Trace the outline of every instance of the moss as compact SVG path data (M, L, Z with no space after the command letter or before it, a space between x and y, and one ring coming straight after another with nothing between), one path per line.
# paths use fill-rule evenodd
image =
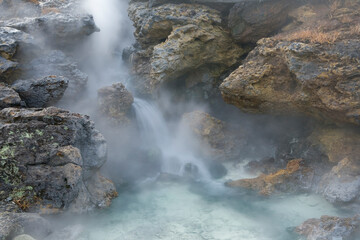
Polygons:
M37 135L42 136L43 136L44 132L40 130L36 129L35 132Z
M15 147L12 147L8 145L4 145L0 150L0 159L4 160L6 159L13 158L15 155Z
M25 138L29 139L33 138L33 133L23 132L20 137L21 138Z

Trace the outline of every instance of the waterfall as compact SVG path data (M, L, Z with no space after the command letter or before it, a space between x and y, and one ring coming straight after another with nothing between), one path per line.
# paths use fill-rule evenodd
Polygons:
M136 98L133 105L135 110L137 122L139 126L141 135L143 140L143 145L152 148L156 148L161 151L162 161L162 172L182 176L191 174L190 175L199 179L206 180L210 179L210 174L203 161L194 155L195 150L193 144L189 143L191 137L179 126L172 131L170 131L170 126L163 116L161 112L156 105L141 99Z

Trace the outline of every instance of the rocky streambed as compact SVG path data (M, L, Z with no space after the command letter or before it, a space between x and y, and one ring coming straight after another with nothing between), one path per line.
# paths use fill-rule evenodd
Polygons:
M287 0L133 0L124 2L108 0L101 5L91 0L35 0L0 0L0 239L281 239L307 239L311 240L358 239L360 222L359 95L360 67L360 2L356 0L317 0L309 1Z

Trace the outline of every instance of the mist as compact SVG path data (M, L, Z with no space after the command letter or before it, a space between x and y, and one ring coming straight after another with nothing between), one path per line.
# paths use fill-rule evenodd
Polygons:
M114 183L119 194L110 207L78 214L68 212L46 217L51 222L53 230L62 229L66 234L74 233L69 239L91 240L100 239L161 239L268 240L275 239L280 240L299 239L293 229L309 218L320 218L324 214L349 217L349 212L341 209L323 196L318 186L328 173L330 181L337 180L331 173L337 163L329 161L326 148L320 145L316 130L326 128L338 129L342 126L301 113L283 114L242 110L225 102L219 89L220 84L230 76L231 72L246 62L249 51L219 75L217 80L211 83L212 91L204 79L197 79L198 89L187 89L184 83L186 76L197 77L186 69L183 76L174 78L149 94L143 94L134 81L147 82L146 76L136 76L132 59L137 54L150 62L148 50L160 45L165 45L171 36L164 37L155 45L145 45L150 49L143 50L138 38L134 36L135 29L128 15L129 1L117 0L83 0L79 6L83 10L79 13L69 7L69 14L91 14L81 19L91 33L73 41L66 38L55 41L57 36L51 36L37 26L34 31L37 35L33 40L43 46L32 50L20 49L24 60L20 64L29 66L17 82L46 76L52 73L63 75L69 86L55 106L76 113L88 115L107 142L107 159L99 172ZM31 8L14 10L19 17L40 16L39 8ZM212 10L205 9L206 14L228 14L227 5L222 7L208 3ZM183 31L181 23L190 25L184 16L176 24L165 31ZM3 13L0 8L1 20L6 20L10 13ZM166 27L172 16L166 16L162 25ZM256 44L245 44L244 49L254 49ZM203 73L199 71L199 75L206 79L211 71ZM302 183L310 173L312 182ZM197 91L204 91L200 97L194 96ZM262 100L254 99L255 104L263 104ZM230 41L238 47L243 43ZM217 39L209 37L207 44ZM186 60L194 55L186 53ZM210 68L217 62L210 60ZM193 42L203 41L199 36ZM226 30L225 38L232 34ZM124 52L131 55L123 59ZM63 235L54 239L68 238ZM239 97L244 103L249 100ZM39 4L50 4L47 0ZM221 23L216 30L223 29ZM293 167L293 162L300 163Z

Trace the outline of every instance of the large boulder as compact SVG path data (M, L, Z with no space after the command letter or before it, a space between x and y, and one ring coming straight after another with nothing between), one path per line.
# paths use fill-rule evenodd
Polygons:
M18 68L18 63L13 61L8 60L0 56L0 82L10 82L14 79L14 75L15 73Z
M14 89L26 103L28 107L39 107L37 108L49 106L55 103L61 99L68 85L69 80L61 76L57 77L58 76L48 76L43 78L34 80L33 79L29 80L20 80L14 83L13 87Z
M129 15L135 26L135 36L137 43L130 58L133 66L133 73L135 74L134 83L140 93L147 95L156 93L159 88L163 86L168 86L172 84L176 86L184 86L189 89L201 86L204 97L205 95L218 85L219 78L230 68L236 64L245 51L234 43L227 29L223 27L221 16L219 11L203 5L191 4L165 4L151 8L146 2L132 2L129 7Z
M349 21L345 23L345 17L339 13L335 14L328 12L316 15L316 19L308 18L312 21L306 23L303 30L300 26L294 31L286 32L276 36L259 40L256 47L248 56L242 65L236 70L222 83L220 87L224 100L248 112L277 113L285 114L294 113L303 113L329 121L344 122L360 125L359 117L360 107L357 91L360 73L358 66L360 51L359 31L348 26L360 24L360 17L355 14L360 8L360 4L354 2L347 8L341 8L342 12L346 10L353 18L348 19ZM319 24L319 29L313 28ZM312 29L308 28L311 23ZM328 19L331 14L332 18Z
M350 239L357 230L359 228L360 222L359 216L344 218L328 216L323 216L319 219L311 219L307 220L295 229L295 232L306 237L307 240L324 240L345 239Z
M134 101L132 94L128 91L122 83L115 83L113 85L99 89L98 94L99 110L116 123L124 124L128 124L130 121L129 116L131 107Z
M51 107L43 109L23 109L7 108L0 111L0 155L1 163L0 180L1 200L7 199L13 201L23 210L46 213L51 213L68 209L74 212L86 211L98 207L104 207L109 205L112 198L116 196L116 192L112 183L97 173L106 160L106 143L104 137L95 129L93 124L88 117Z

